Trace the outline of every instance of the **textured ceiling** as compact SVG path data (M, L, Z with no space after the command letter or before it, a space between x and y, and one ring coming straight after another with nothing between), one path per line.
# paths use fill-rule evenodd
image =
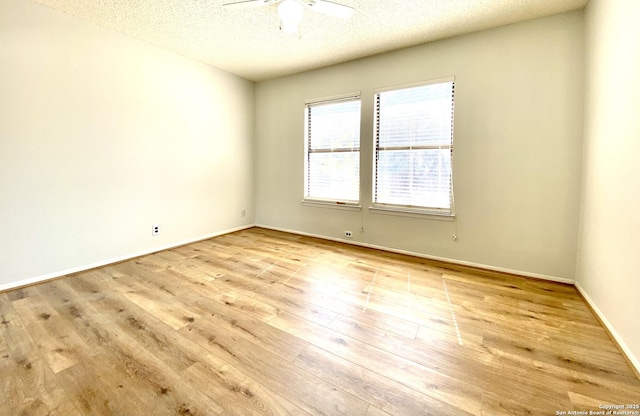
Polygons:
M306 9L297 37L281 33L275 4L252 9L232 10L222 8L223 0L32 0L39 3L115 31L129 35L254 81L269 79L461 34L582 8L589 0L333 0L355 8L352 19L344 20Z

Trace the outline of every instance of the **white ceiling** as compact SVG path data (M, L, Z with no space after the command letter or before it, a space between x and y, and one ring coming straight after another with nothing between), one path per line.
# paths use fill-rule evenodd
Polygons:
M269 79L461 34L582 8L589 0L332 0L356 8L353 17L347 21L306 9L297 37L281 33L275 4L253 9L231 10L221 8L223 0L32 0L39 3L121 33L129 35L254 81Z

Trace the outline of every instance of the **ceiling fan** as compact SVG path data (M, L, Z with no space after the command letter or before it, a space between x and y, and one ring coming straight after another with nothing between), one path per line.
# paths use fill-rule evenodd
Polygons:
M348 6L327 0L241 0L223 3L223 7L227 9L241 9L252 8L275 4L278 4L277 11L280 18L280 27L283 32L287 34L297 34L298 26L302 19L305 7L321 13L345 19L350 18L354 12L353 8Z

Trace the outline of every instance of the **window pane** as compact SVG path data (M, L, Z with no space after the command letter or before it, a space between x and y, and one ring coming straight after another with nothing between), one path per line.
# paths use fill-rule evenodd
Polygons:
M349 101L317 105L311 106L309 109L311 117L310 136L310 149L337 149L341 148L358 149L360 140L360 100L356 101Z
M322 199L349 201L359 201L359 152L355 151L354 152L324 153L313 153L309 155L309 164L311 167L308 174L308 197Z
M379 148L406 146L450 145L452 140L453 88L453 82L444 83L384 92L379 94Z
M377 188L377 202L386 204L419 206L437 208L450 208L451 170L450 149L434 150L428 150L380 151L379 156Z
M326 102L307 105L306 132L306 151L305 198L333 201L359 202L360 124L360 112L361 104L359 98L351 99Z
M376 108L374 204L396 205L412 209L431 210L446 213L452 213L452 171L454 82L450 81L376 93Z

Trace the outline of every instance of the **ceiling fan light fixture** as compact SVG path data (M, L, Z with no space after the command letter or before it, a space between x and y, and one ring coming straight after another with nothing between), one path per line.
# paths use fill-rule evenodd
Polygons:
M298 30L298 26L302 19L304 11L304 5L300 2L296 0L283 0L278 6L277 10L280 18L280 27L285 34L295 34Z

